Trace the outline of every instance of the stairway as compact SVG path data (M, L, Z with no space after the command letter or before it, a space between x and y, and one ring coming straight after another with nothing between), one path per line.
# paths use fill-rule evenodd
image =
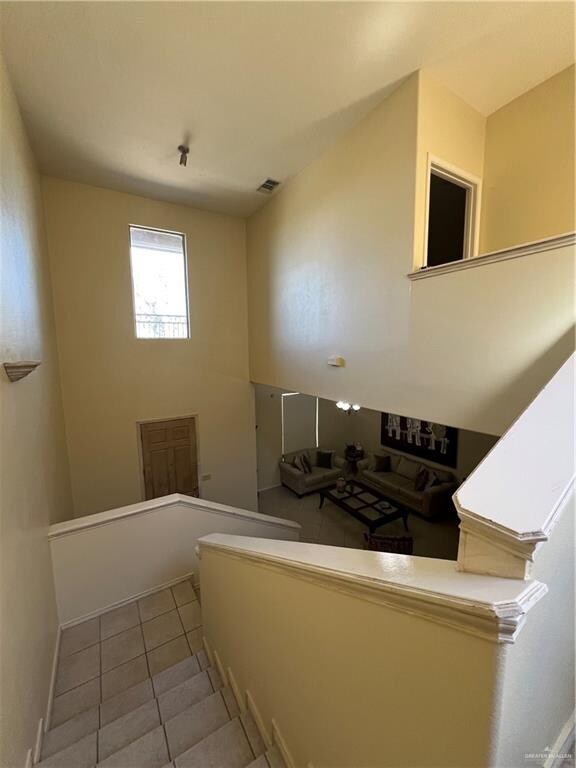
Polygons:
M62 631L50 727L43 737L39 768L216 768L284 768L283 760L275 747L267 749L249 712L241 713L231 689L224 685L217 670L211 667L202 645L201 610L199 596L188 580Z

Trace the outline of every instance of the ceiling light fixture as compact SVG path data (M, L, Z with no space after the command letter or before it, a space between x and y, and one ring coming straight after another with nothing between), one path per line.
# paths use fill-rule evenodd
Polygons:
M189 152L190 151L188 146L182 144L178 146L178 150L180 153L180 158L179 163L182 167L187 165L187 156Z
M335 404L337 408L349 414L353 412L357 412L361 409L359 404L351 404L346 401L339 401Z

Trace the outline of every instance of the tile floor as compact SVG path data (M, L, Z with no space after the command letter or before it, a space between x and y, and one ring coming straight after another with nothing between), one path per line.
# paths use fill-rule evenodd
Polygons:
M293 520L302 525L301 540L314 543L363 549L365 526L338 507L326 501L319 510L319 493L313 493L300 499L290 490L282 486L259 492L259 509L261 513ZM415 515L409 515L408 525L414 540L414 555L455 560L457 556L458 538L458 526L456 518L432 523ZM383 526L377 531L385 535L401 535L405 533L401 519Z
M184 581L171 588L160 591L63 631L61 636L60 651L52 713L51 728L55 728L79 713L92 710L99 705L102 713L101 726L149 700L152 689L151 678L172 666L202 651L201 606L196 592L190 581ZM127 691L127 696L119 697Z

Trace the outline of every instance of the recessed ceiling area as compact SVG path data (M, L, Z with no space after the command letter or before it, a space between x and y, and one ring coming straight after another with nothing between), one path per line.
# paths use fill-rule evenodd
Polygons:
M574 62L574 5L562 2L1 2L2 48L35 155L45 174L246 217L268 200L255 190L268 176L285 183L381 101L405 77L422 67L485 115ZM179 166L178 144L190 144L187 167Z

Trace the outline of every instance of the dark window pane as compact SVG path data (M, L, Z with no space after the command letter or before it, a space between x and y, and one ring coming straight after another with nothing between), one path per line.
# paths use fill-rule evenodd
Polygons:
M436 175L431 174L430 181L430 200L428 227L427 266L434 266L459 260L464 256L464 239L465 230L467 189Z

